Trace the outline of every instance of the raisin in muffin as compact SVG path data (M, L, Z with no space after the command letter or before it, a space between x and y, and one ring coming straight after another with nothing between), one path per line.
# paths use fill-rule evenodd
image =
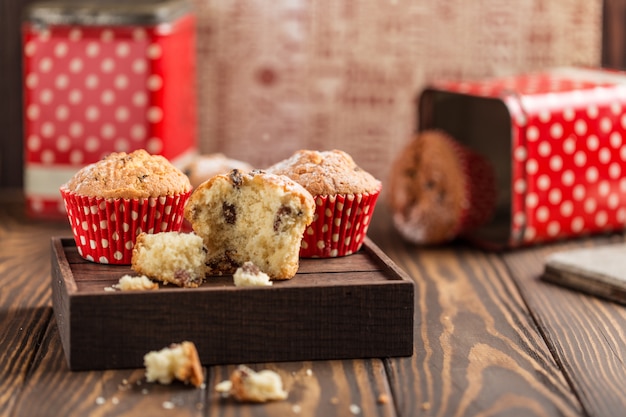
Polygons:
M166 232L151 234L142 233L137 237L131 260L132 269L136 272L152 279L166 283L171 283L183 287L197 287L203 282L205 275L205 263L206 251L204 247L202 238L192 233Z
M84 258L94 262L116 264L130 264L131 258L136 236L142 232L151 233L165 231L180 230L183 222L183 212L184 206L191 192L191 186L187 177L164 157L159 155L152 155L141 149L128 154L124 152L110 154L106 158L82 168L65 184L60 188L79 253Z
M460 144L444 132L432 130L417 134L398 155L391 170L389 199L395 227L405 239L413 243L431 245L444 243L467 233L486 222L494 211L496 194L494 173L488 161Z
M300 184L312 194L316 202L316 213L314 221L305 232L300 255L304 257L317 257L324 258L348 255L359 250L365 238L377 200L382 188L381 182L359 167L349 154L340 150L324 151L300 150L288 158L269 167L267 171L275 174L287 176Z
M232 274L247 261L252 262L272 279L288 279L294 277L299 265L299 251L303 232L313 219L314 203L312 196L302 187L288 178L259 171L244 173L238 170L234 170L227 174L215 176L195 189L185 209L185 217L191 225L195 233L203 238L208 252L206 261L208 274Z
M193 188L197 188L202 183L214 176L220 174L226 174L232 170L237 169L243 172L250 172L253 168L251 165L243 161L230 158L221 153L212 153L214 154L198 155L182 170L188 177Z

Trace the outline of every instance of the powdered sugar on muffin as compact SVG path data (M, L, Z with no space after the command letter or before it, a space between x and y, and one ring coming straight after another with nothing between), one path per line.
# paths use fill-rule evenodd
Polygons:
M267 171L281 175L285 175L300 184L312 194L316 203L315 219L305 232L300 253L300 257L318 257L325 258L349 255L359 250L365 238L377 199L381 191L382 184L370 174L360 168L348 153L338 150L326 151L300 150L290 157L271 166Z
M178 231L182 227L184 206L191 192L191 186L187 177L162 156L149 154L144 150L138 150L129 154L123 152L111 154L102 160L80 170L65 184L60 189L79 254L85 259L94 262L106 264L130 264L133 249L137 235L142 232L153 233L164 231Z
M111 154L102 160L87 166L77 172L67 183L65 187L78 195L108 198L143 198L177 194L190 191L191 186L187 177L164 157L159 155L152 155L141 149L128 154L124 152Z
M360 168L349 154L340 150L323 151L307 150L299 150L290 157L269 167L266 172L287 176L303 186L313 195L350 194L368 192L375 192L382 184L370 174Z

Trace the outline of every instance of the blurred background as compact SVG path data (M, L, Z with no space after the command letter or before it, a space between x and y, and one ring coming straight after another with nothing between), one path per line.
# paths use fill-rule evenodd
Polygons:
M558 66L602 66L619 69L624 68L626 0L525 0L517 2L498 0L465 1L461 0L280 0L269 2L262 0L192 0L197 20L197 46L198 148L202 153L220 152L262 168L287 156L297 149L342 149L350 153L361 166L383 180L387 177L390 164L416 127L417 115L416 100L425 85L437 78L469 79L505 75ZM32 2L21 0L0 0L0 187L21 187L23 183L22 68L20 26L23 10Z

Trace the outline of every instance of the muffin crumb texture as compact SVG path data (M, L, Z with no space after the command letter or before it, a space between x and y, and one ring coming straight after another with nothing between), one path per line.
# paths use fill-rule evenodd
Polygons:
M269 401L282 400L286 399L288 395L287 391L283 389L282 379L278 373L268 369L257 372L244 365L241 365L231 373L230 379L217 384L215 388L217 392L230 396L241 402L245 402L264 403Z
M208 253L206 261L208 275L234 274L238 268L249 260L272 279L290 279L296 274L299 263L299 251L305 227L312 222L314 211L314 201L311 195L302 187L288 178L259 171L244 173L238 170L232 170L229 174L216 176L204 183L193 192L185 209L185 217L190 223L195 233L203 238Z
M117 284L113 285L114 289L122 291L129 291L152 290L159 290L159 284L149 279L147 276L143 275L138 276L124 275L119 280Z
M194 343L189 341L185 341L181 343L175 343L158 351L152 351L144 355L144 361L146 380L149 382L157 382L163 384L170 384L175 380L179 380L186 384L191 384L197 387L201 387L204 381L204 376L197 350Z
M170 232L160 232L162 233L149 234L143 233L138 236L132 255L131 266L134 271L147 276L152 279L166 283L171 283L181 287L197 287L203 282L205 274L205 261L206 251L204 247L202 238L192 233Z
M250 262L245 262L242 266L237 269L233 277L235 286L239 287L252 286L270 286L273 284L268 275L261 271L254 263Z

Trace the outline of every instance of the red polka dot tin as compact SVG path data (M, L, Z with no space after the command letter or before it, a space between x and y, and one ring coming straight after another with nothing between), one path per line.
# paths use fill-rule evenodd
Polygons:
M598 69L560 68L538 73L475 81L438 81L424 90L419 99L419 129L442 129L492 162L498 186L497 207L492 220L469 238L491 247L513 247L592 234L622 231L626 222L626 74Z
M177 0L124 1L116 0L101 2L59 0L35 3L29 9L23 25L24 148L25 156L24 186L29 216L43 218L66 218L66 211L58 192L60 186L82 167L98 160L112 152L128 152L142 148L153 154L161 154L181 168L196 151L195 46L195 20L189 3Z

